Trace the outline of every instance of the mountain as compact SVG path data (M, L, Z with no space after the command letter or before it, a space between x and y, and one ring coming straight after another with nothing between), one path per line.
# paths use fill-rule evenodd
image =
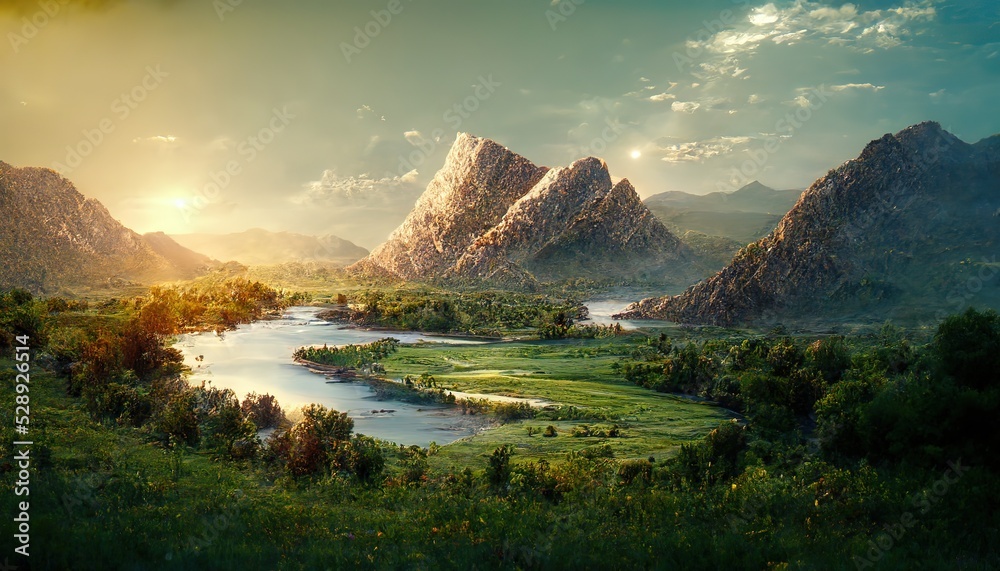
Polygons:
M217 261L207 256L182 246L163 232L144 233L143 239L155 252L169 261L178 272L186 277L196 277L221 264Z
M287 232L271 232L256 228L239 233L223 234L181 234L172 236L173 240L182 246L204 253L214 258L225 261L235 261L248 265L274 265L292 262L328 262L340 265L350 264L368 255L367 250L347 240L331 235L318 237Z
M21 287L40 292L66 287L83 286L87 287L117 285L133 281L146 282L192 277L188 268L175 265L175 261L158 254L146 239L116 221L99 201L85 198L71 182L50 169L29 167L19 168L0 162L0 217L4 222L0 227L0 288Z
M780 219L795 204L802 190L775 190L755 181L731 193L715 192L704 195L697 195L676 191L665 192L648 197L643 203L671 230L679 235L691 232L728 238L741 246L762 237L772 230Z
M858 157L829 172L810 186L771 234L744 248L724 270L677 296L646 299L627 308L619 317L667 319L682 322L727 325L764 321L837 317L841 319L924 321L963 309L967 304L1000 304L1000 268L996 256L1000 235L1000 135L969 145L944 130L935 122L922 123L871 142Z
M579 160L564 168L539 167L493 141L460 133L443 165L404 222L369 256L347 270L370 275L387 275L409 280L451 279L514 286L532 285L538 280L557 280L573 276L599 279L670 279L690 283L700 274L692 253L650 213L626 179L613 185L606 163L593 157Z

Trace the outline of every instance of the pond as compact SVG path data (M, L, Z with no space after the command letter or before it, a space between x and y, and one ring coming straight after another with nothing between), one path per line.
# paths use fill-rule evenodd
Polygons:
M293 362L292 352L300 346L317 344L339 345L365 343L391 336L405 343L436 340L420 333L374 331L342 327L316 318L319 307L291 307L280 318L243 325L220 338L213 333L182 335L174 346L182 352L185 364L191 368L190 382L195 385L205 381L215 387L232 389L241 400L250 392L273 394L287 414L307 404L317 403L349 414L354 419L356 432L406 445L426 446L432 441L444 444L475 433L475 424L446 407L387 400L376 400L373 390L364 382L328 383L323 375L310 372ZM448 343L470 343L474 341L448 338ZM392 410L389 414L375 411Z

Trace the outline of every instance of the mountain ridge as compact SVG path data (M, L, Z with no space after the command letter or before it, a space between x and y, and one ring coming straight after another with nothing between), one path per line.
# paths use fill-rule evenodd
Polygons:
M655 318L690 323L734 325L796 316L822 315L825 310L844 314L854 308L877 319L892 316L920 318L946 310L947 293L938 294L976 268L962 261L988 256L1000 239L994 215L1000 205L996 174L1000 167L995 141L985 140L973 145L963 142L931 121L873 140L860 154L813 183L771 233L742 249L727 267L677 296L645 299L628 307L618 318Z
M409 280L449 280L483 282L516 287L534 287L538 278L554 281L570 277L610 279L632 276L638 269L637 258L655 259L656 278L669 277L688 284L704 273L695 262L692 252L650 213L626 179L613 185L606 162L594 157L583 158L566 167L541 167L490 140L459 132L445 162L404 222L368 257L347 269L355 273L396 277ZM558 256L560 248L575 247L582 255ZM638 249L633 256L610 256L614 253ZM558 264L571 263L576 274L572 275ZM622 225L629 220L641 225L631 229ZM649 239L632 241L636 235Z

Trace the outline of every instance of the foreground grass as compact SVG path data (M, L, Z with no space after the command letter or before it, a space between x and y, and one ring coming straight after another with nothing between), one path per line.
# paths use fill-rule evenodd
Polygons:
M452 346L430 344L405 346L382 362L390 378L431 374L440 388L478 394L541 399L560 407L558 411L540 411L538 418L512 422L446 446L433 458L432 465L441 468L474 464L499 445L513 444L519 456L534 459L559 459L562 453L606 445L610 447L616 458L646 458L663 459L674 454L680 444L697 440L734 414L714 406L644 389L624 381L612 372L611 365L631 350L631 344L620 339L523 342ZM572 429L582 425L622 426L622 436L617 438L571 437ZM550 424L556 428L557 436L551 438L540 435ZM528 427L535 433L530 437Z

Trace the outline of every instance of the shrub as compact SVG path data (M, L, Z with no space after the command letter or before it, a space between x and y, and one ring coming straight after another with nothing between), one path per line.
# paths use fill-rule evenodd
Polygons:
M267 394L260 395L254 392L248 394L242 403L241 407L242 411L246 418L253 422L258 429L275 428L282 424L285 420L285 415L277 400L273 395Z
M487 481L495 488L499 489L506 486L509 482L511 473L510 460L514 450L512 446L508 445L504 445L496 448L489 458L486 470Z
M545 429L542 435L544 437L557 437L557 431L556 427L552 425L548 425Z

